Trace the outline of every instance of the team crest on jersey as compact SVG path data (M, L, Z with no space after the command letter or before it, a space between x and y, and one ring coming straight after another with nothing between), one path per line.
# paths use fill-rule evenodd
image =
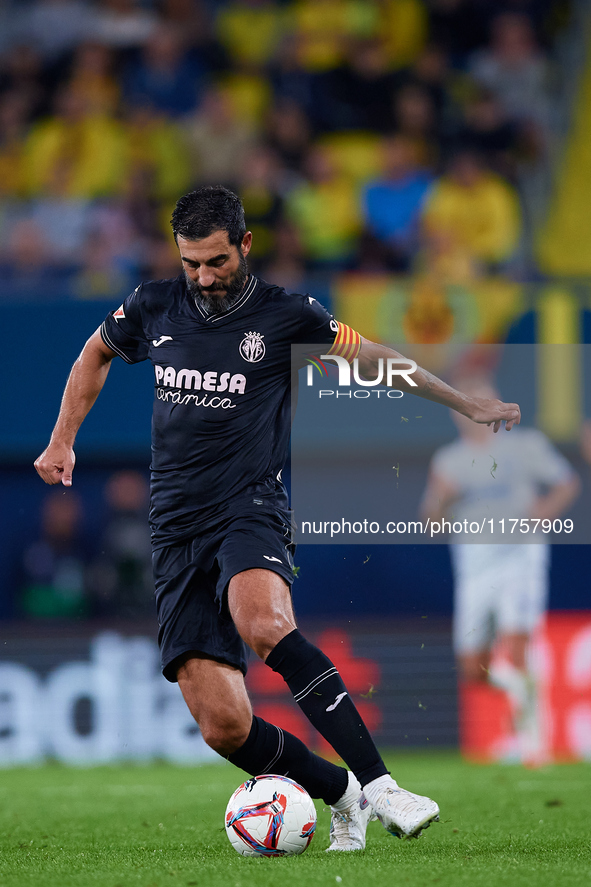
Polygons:
M265 356L265 345L263 341L264 336L259 333L250 331L246 334L239 346L239 350L241 355L246 361L254 363L259 361Z
M121 305L119 309L116 310L113 314L113 318L117 321L120 319L125 318L125 315L123 305Z

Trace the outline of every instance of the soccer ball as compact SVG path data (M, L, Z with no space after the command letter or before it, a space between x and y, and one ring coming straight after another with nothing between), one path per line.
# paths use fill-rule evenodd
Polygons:
M226 810L225 819L226 832L233 847L243 856L289 856L303 853L312 839L316 826L316 811L312 799L300 785L287 777L274 775L261 775L247 780L231 796Z

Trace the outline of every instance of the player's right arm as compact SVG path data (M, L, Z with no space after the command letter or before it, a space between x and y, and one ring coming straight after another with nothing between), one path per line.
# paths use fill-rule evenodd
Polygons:
M366 339L345 324L338 322L310 296L304 296L303 315L305 319L300 328L300 337L296 341L316 344L328 341L324 337L330 335L332 343L326 355L336 359L343 358L350 364L357 358L360 373L367 379L375 379L377 374L381 373L388 359L402 359L405 363L408 359L398 352L385 346ZM495 398L473 397L456 390L426 370L413 363L414 367L412 382L405 376L397 376L395 383L387 383L400 390L446 406L477 423L493 426L493 431L497 432L504 422L507 431L520 422L520 409L517 403L505 403Z
M518 403L505 403L495 398L470 396L453 388L433 374L415 364L412 386L406 377L399 376L391 386L445 406L479 424L492 425L494 433L498 432L504 421L506 430L510 431L513 426L519 424L521 416ZM387 347L361 337L361 346L359 352L359 371L367 378L375 378L378 371L380 358L385 362L392 357L407 360L402 354Z
M449 481L436 472L431 468L428 482L420 508L421 518L425 520L429 519L433 521L441 520L448 512L449 507L460 498L460 491Z
M89 339L73 366L65 388L57 421L48 446L35 462L35 468L42 479L48 484L56 484L61 481L64 486L71 486L73 469L75 463L74 444L77 433L84 419L90 410L104 385L112 360L117 354L106 345L97 330Z

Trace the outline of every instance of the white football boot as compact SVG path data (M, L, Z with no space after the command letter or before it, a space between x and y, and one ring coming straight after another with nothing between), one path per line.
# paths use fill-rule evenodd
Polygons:
M355 776L349 771L349 786L343 798L338 802L338 807L331 806L330 845L325 852L364 850L366 842L366 831L369 821L376 818L371 804L367 801Z
M381 777L378 787L370 784L365 787L365 792L371 799L371 804L376 815L382 824L392 835L402 838L412 838L419 837L422 831L429 827L431 823L439 820L439 807L434 801L427 797L418 795L403 789L390 777Z

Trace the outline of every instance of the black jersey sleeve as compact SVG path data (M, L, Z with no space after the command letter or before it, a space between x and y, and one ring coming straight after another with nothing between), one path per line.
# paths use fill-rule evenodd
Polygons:
M114 351L128 363L132 364L145 360L148 356L149 344L145 335L142 319L142 284L123 302L119 309L108 314L100 329L101 336L106 345Z
M332 345L338 330L338 325L333 316L316 299L309 295L303 295L302 300L302 308L299 320L295 343L303 343Z
M358 355L361 345L361 336L353 329L338 321L313 297L306 295L304 299L297 342L302 343L329 345L328 354L342 356L351 361Z

